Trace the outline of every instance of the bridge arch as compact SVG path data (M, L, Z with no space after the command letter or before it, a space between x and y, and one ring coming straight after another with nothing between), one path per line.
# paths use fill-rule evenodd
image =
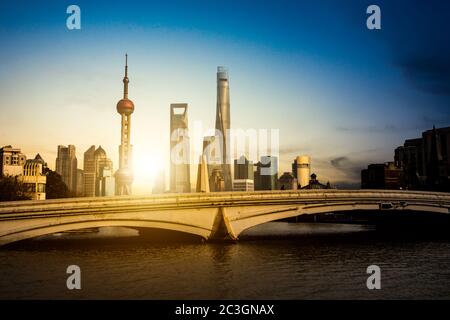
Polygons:
M109 220L90 220L74 222L70 222L51 225L39 225L14 231L2 236L0 241L0 245L11 243L23 240L35 238L41 236L67 231L84 229L88 228L109 227L121 227L148 228L161 229L181 232L198 236L206 240L211 232L211 231L197 226L191 225L179 224L170 222L146 220L111 219Z
M250 210L243 207L225 209L224 218L229 234L232 239L237 239L242 232L258 225L278 220L295 217L300 215L317 214L333 212L370 211L402 211L409 212L413 211L420 212L445 214L449 214L449 208L443 206L430 204L412 204L392 203L388 202L384 203L357 203L353 202L349 203L331 203L304 205L274 206L271 208L260 208L256 210ZM390 209L385 209L385 205Z

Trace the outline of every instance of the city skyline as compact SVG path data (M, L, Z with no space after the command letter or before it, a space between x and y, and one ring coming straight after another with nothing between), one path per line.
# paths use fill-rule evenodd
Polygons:
M283 2L284 6L294 9L289 17L279 17L276 4L262 6L254 13L257 22L267 18L272 9L274 15L269 17L276 27L272 31L264 29L265 41L255 35L255 27L237 19L236 25L212 23L201 6L209 10L214 4L201 3L186 11L185 19L176 19L179 14L160 4L142 5L151 16L148 20L140 19L136 11L128 19L134 19L132 27L116 31L110 23L129 23L127 19L107 10L107 4L100 2L96 7L82 1L82 30L70 31L35 4L27 4L25 9L19 4L2 4L1 16L4 26L0 31L0 35L9 45L0 54L5 70L0 80L0 91L6 104L15 107L2 109L4 117L0 119L0 144L18 146L30 158L38 153L54 168L57 145L74 144L78 149L79 168L83 165L82 154L91 144L102 145L115 163L119 163L116 150L119 138L114 107L121 91L123 56L126 50L133 58L133 100L139 107L134 117L132 138L135 168L150 167L165 169L168 176L169 149L168 110L170 103L185 102L190 106L189 123L200 121L207 128L213 127L215 115L216 87L214 70L220 65L228 66L230 74L231 123L234 128L280 128L280 154L279 173L290 170L292 161L299 153L312 156L312 172L318 172L323 180L338 184L359 184L360 170L372 162L383 162L393 159L393 150L404 141L431 127L448 125L448 60L446 35L437 32L443 15L432 16L436 23L430 23L425 5L413 8L408 13L417 24L414 36L426 41L429 52L425 53L414 43L407 20L398 25L393 23L396 15L403 14L400 4L381 3L385 11L383 28L378 34L365 29L365 6L341 6L326 1L321 3L333 13L311 4ZM151 172L136 178L135 187L148 191L157 172ZM46 10L65 21L64 6L50 5ZM327 26L312 26L307 16L329 18ZM238 18L253 8L244 2L237 13L226 11L231 17ZM359 24L344 18L349 14L361 9ZM332 39L347 36L353 43L347 47ZM28 20L30 12L43 19L33 23ZM17 13L16 22L3 13L8 11ZM191 166L191 178L196 176L196 166ZM29 112L30 106L35 106L39 113ZM445 13L447 4L439 4ZM42 126L50 120L52 126ZM200 146L203 141L191 141ZM401 37L401 44L393 43Z
M143 301L151 318L299 318L307 301L315 300L312 311L354 313L354 303L347 305L346 300L398 301L441 300L450 298L450 0L413 1L407 0L227 0L115 0L39 1L0 1L0 277L0 299L13 302L11 311L18 312L17 301L112 300L117 314L122 299ZM33 304L29 310L51 314L52 306ZM317 302L323 299L334 306L317 309Z

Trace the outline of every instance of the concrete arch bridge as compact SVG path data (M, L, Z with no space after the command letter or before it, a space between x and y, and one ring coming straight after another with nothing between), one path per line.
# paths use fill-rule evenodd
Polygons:
M445 215L450 215L450 193L421 192L398 190L302 190L300 191L270 191L170 194L143 196L127 196L59 199L42 201L17 201L0 203L0 245L48 234L72 230L95 227L117 226L141 228L159 228L183 232L196 235L206 239L237 239L244 230L263 223L306 214L359 210L395 212L407 215L412 212L424 212Z

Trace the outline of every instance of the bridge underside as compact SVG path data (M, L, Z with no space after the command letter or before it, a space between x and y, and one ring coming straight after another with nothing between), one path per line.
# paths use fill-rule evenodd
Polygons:
M393 205L388 209L381 209L380 204L362 203L330 203L326 204L320 204L281 206L273 206L269 208L263 206L248 208L241 207L227 208L224 217L227 227L229 237L236 240L242 232L252 227L265 223L273 221L291 218L303 215L311 215L327 213L350 212L358 211L377 212L401 212L406 215L411 212L418 212L442 214L448 215L449 211L448 208L437 206L413 205Z
M108 227L120 227L143 228L148 228L170 230L191 234L205 238L203 230L192 226L179 226L179 225L161 222L132 220L105 220L101 221L90 221L75 223L71 223L45 227L40 227L22 231L3 237L0 242L0 245L37 237L57 233L91 228Z
M210 204L206 206L196 208L191 205L161 208L154 208L154 206L127 206L122 208L103 206L96 207L89 205L74 209L66 209L60 205L55 205L47 211L41 210L31 210L33 206L14 210L8 213L1 213L4 208L0 208L0 245L49 234L86 228L120 226L124 227L165 229L182 232L198 236L204 239L230 239L237 240L242 232L257 225L269 222L303 215L336 212L365 211L370 212L383 210L387 212L391 210L407 214L412 211L419 212L428 212L448 215L449 211L447 206L420 203L406 204L402 202L393 203L384 209L379 202L334 201L310 203L296 203L292 201L286 204L277 204L273 202L264 204L248 203L237 205Z
M9 220L0 220L0 245L49 234L79 229L117 226L122 227L163 229L182 232L198 236L207 239L216 232L220 221L216 221L216 217L219 211L218 209L210 208L204 208L200 209L189 209L153 210L149 211L144 209L140 210L119 212L97 213L68 213L56 214L34 215L30 217L17 217L11 216Z

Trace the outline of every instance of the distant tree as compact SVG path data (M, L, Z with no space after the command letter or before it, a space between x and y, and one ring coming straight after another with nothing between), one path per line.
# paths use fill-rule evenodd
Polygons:
M31 196L27 193L28 189L26 185L17 177L11 176L0 176L0 201L30 200Z
M62 180L62 176L48 168L44 168L44 172L47 178L46 185L46 199L68 198L73 196L67 186Z

